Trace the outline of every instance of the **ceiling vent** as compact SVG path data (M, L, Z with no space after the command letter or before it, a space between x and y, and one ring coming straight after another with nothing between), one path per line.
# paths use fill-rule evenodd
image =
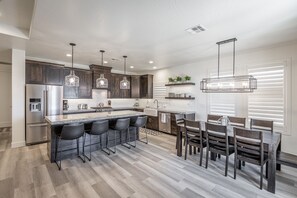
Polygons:
M202 32L206 30L206 28L200 25L198 25L193 27L192 27L185 30L186 31L192 34L196 34L200 32Z

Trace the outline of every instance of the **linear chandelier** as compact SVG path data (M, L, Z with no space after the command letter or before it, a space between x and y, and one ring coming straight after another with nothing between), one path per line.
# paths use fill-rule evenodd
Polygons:
M96 79L96 88L100 88L104 89L108 88L108 81L104 76L104 74L100 74L100 77ZM101 54L101 65L102 67L104 62L103 59L103 53L105 52L104 50L100 50Z
M213 78L203 78L201 82L200 83L200 90L205 93L250 93L257 89L257 79L255 78L251 75L247 75L235 76L235 42L238 40L234 38L226 40L215 43L218 45L218 73L217 77ZM233 76L224 77L220 77L220 45L224 44L232 42L233 42Z
M77 46L75 45L77 44L73 43L68 44L72 47L72 67L70 71L70 74L66 76L65 77L65 86L78 87L79 87L79 77L75 75L75 73L73 67L73 57L74 55L73 50L74 46Z

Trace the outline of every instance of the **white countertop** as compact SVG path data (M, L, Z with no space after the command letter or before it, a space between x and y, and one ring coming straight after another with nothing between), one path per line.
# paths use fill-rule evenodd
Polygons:
M131 117L145 115L143 112L129 111L112 111L110 112L100 112L92 113L72 114L64 115L46 116L45 118L47 122L51 125L59 125L72 123L81 122L90 122L98 120L111 119L122 118L127 117Z

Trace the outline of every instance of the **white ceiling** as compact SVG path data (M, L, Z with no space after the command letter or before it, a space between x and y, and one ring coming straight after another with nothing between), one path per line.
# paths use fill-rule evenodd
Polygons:
M182 65L193 62L206 57L217 55L216 42L222 40L234 37L238 37L237 51L245 50L268 46L297 39L297 0L207 0L136 0L53 0L37 0L31 31L30 40L18 46L26 48L27 56L68 62L72 60L65 54L72 52L68 42L76 42L74 59L75 63L88 65L93 63L100 64L100 57L99 50L104 48L106 60L110 63L105 64L119 70L123 68L122 55L128 55L127 66L134 65L134 71L152 69L153 65L159 68ZM199 24L203 25L207 31L192 35L184 30L188 28ZM13 45L14 40L0 36L0 42ZM149 64L148 60L153 60L155 64ZM112 61L111 58L120 59L120 61Z

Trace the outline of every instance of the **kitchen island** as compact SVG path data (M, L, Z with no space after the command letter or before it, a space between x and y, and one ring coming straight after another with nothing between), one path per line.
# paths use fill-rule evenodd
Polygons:
M55 145L56 135L57 134L61 133L63 126L67 124L76 123L84 123L86 130L90 129L92 122L100 120L109 120L111 126L115 123L117 119L122 118L129 118L132 120L136 120L137 116L146 115L142 112L130 111L112 111L110 112L104 112L88 113L74 114L64 115L46 116L45 118L48 125L47 135L49 140L47 144L47 151L51 162L54 162ZM62 159L76 155L76 141L68 141L70 140L61 142L59 150L62 150L63 152L61 156ZM91 150L98 150L100 147L99 141L99 137L92 136L92 141ZM117 133L116 137L109 136L110 138L109 146L113 146L114 138L118 138L117 144L120 144L119 137L119 133ZM86 152L90 148L88 144L90 136L86 136ZM138 129L134 130L130 130L130 133L138 133ZM82 147L82 137L80 143L80 147ZM105 143L101 145L105 148ZM105 135L103 135L102 138L105 139ZM131 138L135 136L131 135Z

